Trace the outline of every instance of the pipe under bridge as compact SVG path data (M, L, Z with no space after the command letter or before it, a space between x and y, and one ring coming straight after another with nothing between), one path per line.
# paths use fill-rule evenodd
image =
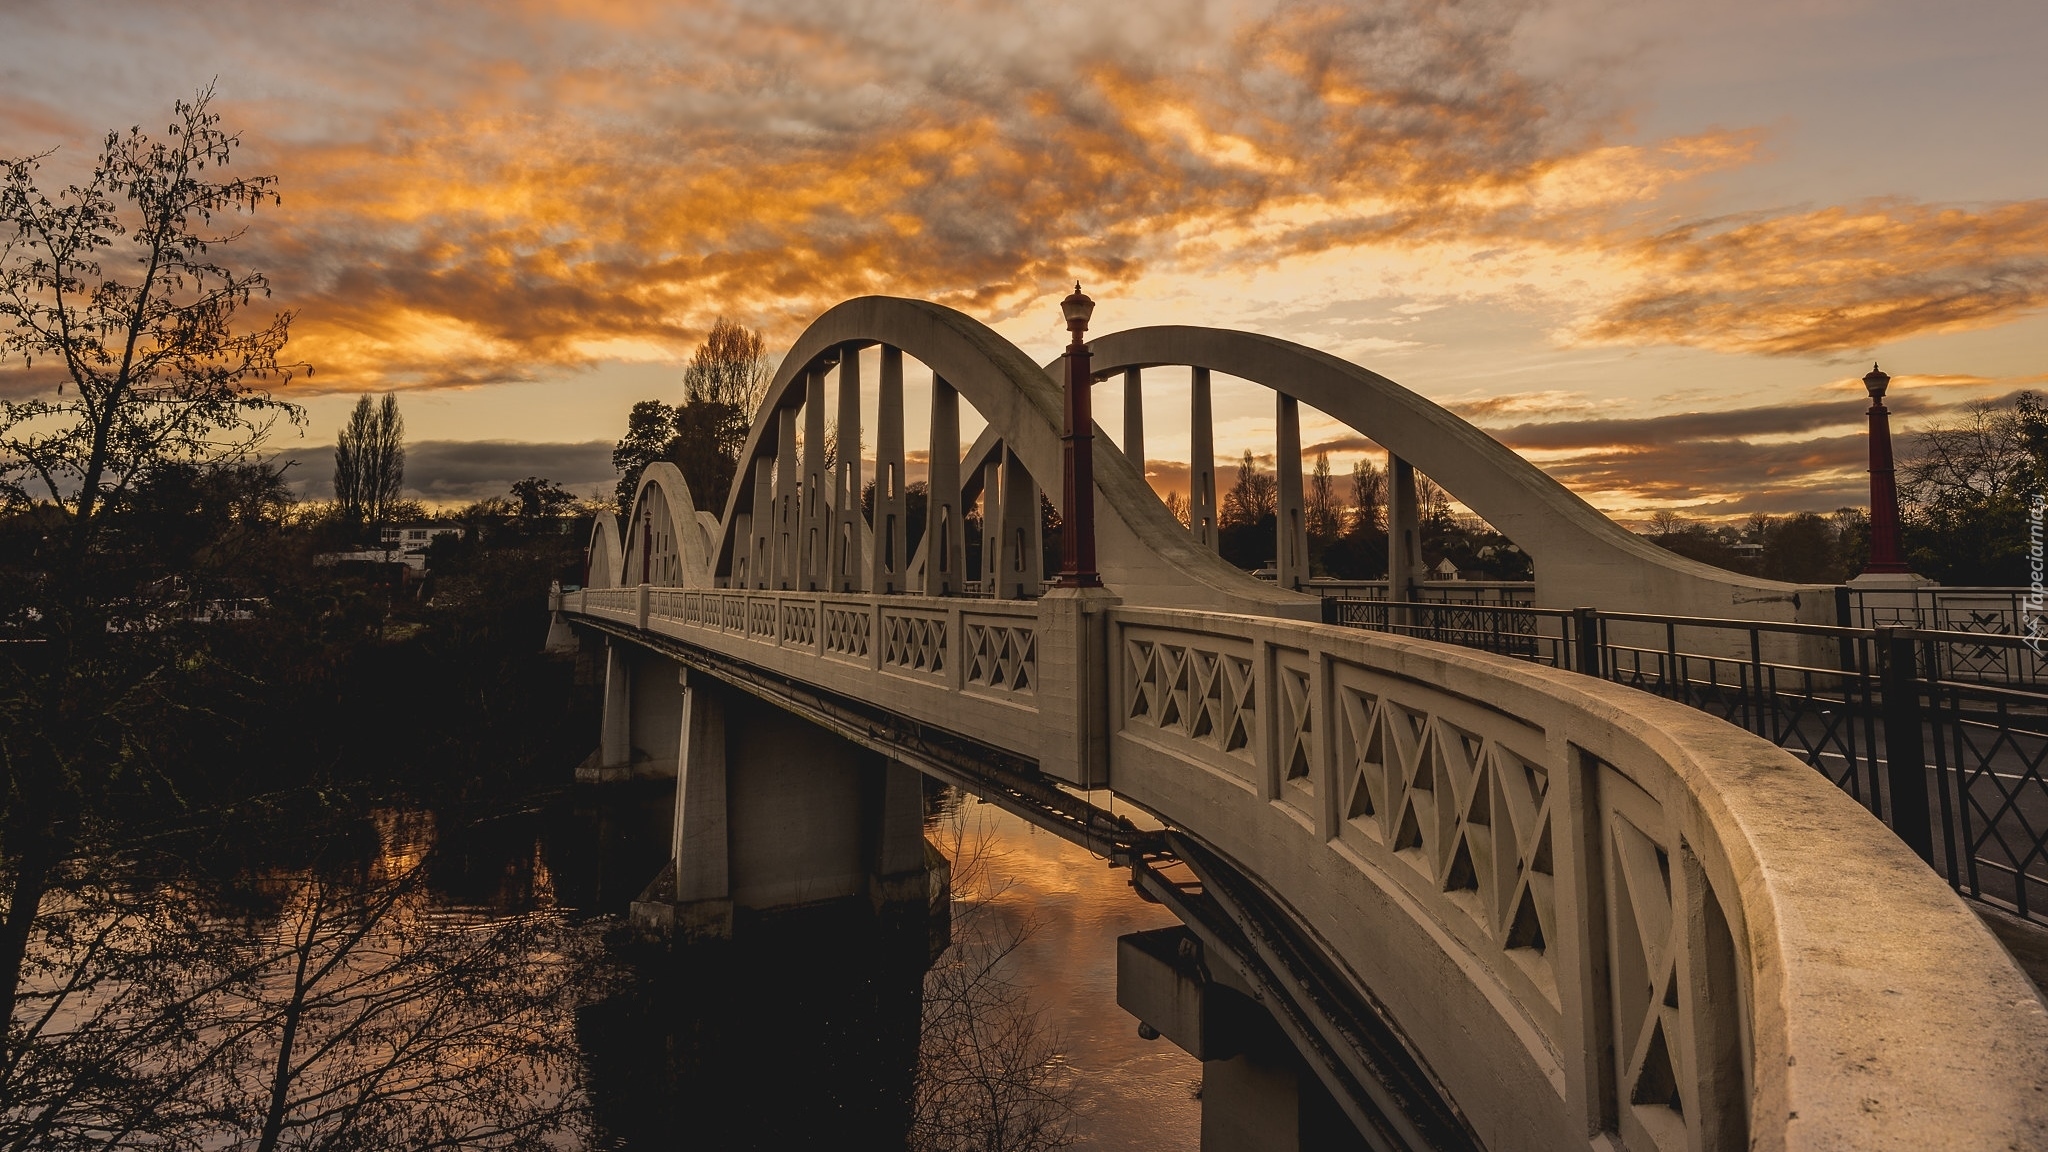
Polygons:
M1828 780L1772 744L1695 710L1595 678L1419 640L1323 625L1316 602L1289 589L1307 576L1305 547L1277 586L1252 580L1217 558L1199 451L1190 524L1171 518L1126 455L1104 445L1096 463L1102 589L1041 586L1037 476L1058 475L1058 391L1051 376L978 322L931 304L868 297L831 310L794 344L762 405L723 516L700 513L673 466L650 466L630 516L595 528L585 588L554 595L558 644L573 630L604 651L606 699L597 771L677 777L674 855L645 901L683 935L730 933L735 914L851 897L914 907L932 892L918 774L954 782L1133 870L1134 884L1187 923L1177 942L1125 938L1125 1005L1216 1070L1241 1057L1231 1021L1283 1037L1307 1068L1297 1119L1262 1129L1269 1146L1310 1147L1309 1097L1342 1113L1341 1146L1478 1149L2015 1148L2048 1145L2048 1006L1976 917L1925 865ZM1752 582L1655 552L1458 418L1366 370L1280 340L1204 329L1153 329L1098 338L1097 369L1126 375L1127 440L1143 437L1139 372L1177 363L1194 369L1198 418L1211 369L1276 386L1282 561L1299 514L1299 401L1340 416L1397 453L1390 551L1400 601L1414 462L1536 556L1538 597L1586 599L1590 579L1641 609L1725 615L1775 604L1796 619L1801 590ZM928 511L921 540L906 539L903 358L932 368ZM877 345L875 486L862 498L862 350ZM825 467L826 373L837 376L839 452ZM988 424L963 456L958 440L963 397ZM1149 815L1141 824L1109 812L1106 795Z

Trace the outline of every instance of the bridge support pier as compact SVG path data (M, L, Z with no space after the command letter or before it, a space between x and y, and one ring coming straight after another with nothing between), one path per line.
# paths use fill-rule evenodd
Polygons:
M681 940L731 938L736 919L843 901L862 904L889 923L927 922L934 949L943 949L949 927L947 864L924 841L922 781L917 771L849 742L703 674L688 675L681 697L681 748L671 860L633 905L633 919L644 929Z
M589 779L598 780L611 778L607 774L614 771L629 772L632 760L631 703L632 658L630 649L624 643L608 639L605 644L604 689L599 747L595 765L586 765L596 771ZM579 770L579 781L586 775Z
M683 700L676 687L679 682L680 666L664 656L613 640L606 643L604 695L598 752L575 771L577 783L606 783L638 777L665 778L677 775L683 717Z
M1142 1035L1163 1037L1203 1062L1201 1152L1348 1152L1368 1146L1323 1085L1229 964L1208 962L1198 938L1186 928L1174 927L1124 935L1118 941L1118 1004L1139 1020Z

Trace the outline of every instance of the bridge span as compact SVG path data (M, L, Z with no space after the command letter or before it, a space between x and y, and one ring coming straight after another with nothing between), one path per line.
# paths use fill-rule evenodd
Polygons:
M595 529L585 588L555 593L556 642L602 648L607 694L596 773L676 776L675 856L641 906L685 936L730 934L735 915L843 898L915 913L944 872L923 840L920 772L970 789L1131 869L1136 886L1188 925L1176 943L1126 938L1123 1003L1226 1080L1241 1061L1226 1022L1247 1008L1303 1057L1296 1118L1261 1129L1258 1147L1313 1147L1308 1100L1332 1103L1350 1126L1334 1146L1488 1149L2019 1148L2048 1146L2048 1006L1998 943L1931 870L1823 776L1772 744L1694 709L1592 677L1415 639L1326 625L1287 536L1299 522L1299 401L1352 422L1396 453L1393 601L1412 547L1412 460L1537 557L1537 597L1583 599L1590 579L1638 609L1725 615L1738 603L1804 611L1794 589L1764 586L1654 552L1464 422L1366 370L1280 340L1200 329L1151 329L1099 338L1098 372L1191 367L1202 406L1210 370L1277 386L1281 584L1255 582L1215 557L1213 485L1186 528L1167 514L1130 460L1105 444L1095 459L1102 587L1042 587L1036 477L1059 475L1061 430L1055 379L975 320L927 303L865 298L828 311L792 347L758 416L724 515L701 514L672 466L650 466L631 515ZM902 373L906 355L934 371L926 539L905 539ZM876 485L862 509L862 348L878 344ZM838 378L838 452L825 467L826 374ZM988 420L988 432L961 454L959 398ZM978 520L986 562L970 566L969 530Z

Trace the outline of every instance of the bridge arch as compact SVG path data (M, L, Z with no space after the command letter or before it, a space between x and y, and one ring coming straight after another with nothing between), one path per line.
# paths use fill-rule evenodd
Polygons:
M709 560L714 581L732 584L747 567L748 540L740 534L741 519L814 513L760 498L768 488L779 503L797 476L780 454L793 447L797 409L805 409L806 443L822 439L825 426L822 410L823 373L838 365L844 390L849 351L877 343L923 363L985 417L1019 467L1041 483L1057 508L1058 485L1043 483L1062 471L1060 386L1009 341L977 321L952 309L922 301L874 296L844 302L818 317L790 348L754 421ZM1099 565L1105 584L1122 594L1141 596L1148 602L1307 618L1318 610L1314 602L1253 579L1193 542L1153 495L1137 469L1111 449L1101 453L1096 467ZM825 476L813 472L802 484L829 489ZM804 467L808 473L823 457L806 448ZM757 569L745 581L758 587L764 583ZM842 410L839 435L846 438L848 414Z
M679 469L672 463L660 460L645 467L634 501L632 515L624 528L620 572L626 583L692 587L707 586L706 534L688 486Z
M1222 373L1251 381L1338 419L1429 476L1536 559L1536 604L1554 607L1596 604L1605 609L1702 616L1792 619L1833 624L1832 601L1825 595L1800 596L1801 586L1735 574L1667 552L1628 531L1531 463L1457 415L1382 375L1311 347L1255 333L1195 326L1153 326L1106 334L1091 342L1093 371L1099 376L1169 365ZM1300 501L1298 422L1293 460L1281 457L1283 503L1287 468L1294 469L1296 502ZM1403 554L1402 542L1392 541L1390 562ZM1410 547L1405 557L1419 568L1419 554ZM1198 401L1197 421L1206 419L1206 405Z
M585 587L593 588L610 588L624 585L624 562L621 549L619 520L613 512L607 509L598 512L593 519L591 535L586 551Z

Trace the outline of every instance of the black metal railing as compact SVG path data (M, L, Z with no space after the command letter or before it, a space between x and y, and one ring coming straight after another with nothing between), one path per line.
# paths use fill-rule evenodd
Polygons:
M2027 636L1919 627L1842 627L1499 604L1333 600L1325 612L1333 622L1473 648L1613 680L1713 714L1791 751L1884 821L1960 892L2048 924L2048 693L2034 677L1978 676L1983 667L2016 668L2038 659Z

